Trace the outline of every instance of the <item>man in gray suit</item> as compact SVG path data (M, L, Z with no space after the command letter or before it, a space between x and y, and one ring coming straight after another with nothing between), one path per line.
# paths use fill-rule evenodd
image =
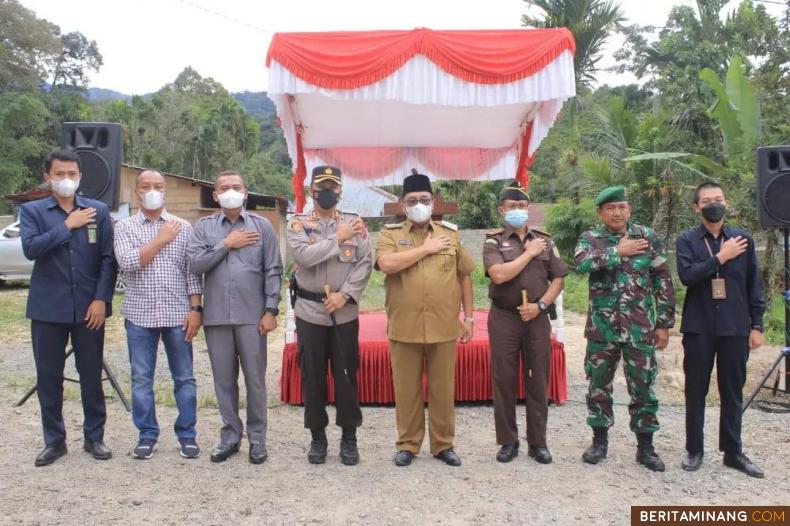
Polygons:
M249 461L258 465L266 460L267 401L265 379L267 360L266 335L276 328L282 276L282 265L277 237L271 224L267 219L244 210L247 188L239 172L225 171L217 175L213 196L222 209L219 213L203 218L196 225L187 249L191 271L204 277L204 327L213 374L216 395L223 424L219 443L210 456L213 462L221 462L238 452L243 431L243 425L239 416L238 374L240 365L244 375L247 394L247 433L250 444Z

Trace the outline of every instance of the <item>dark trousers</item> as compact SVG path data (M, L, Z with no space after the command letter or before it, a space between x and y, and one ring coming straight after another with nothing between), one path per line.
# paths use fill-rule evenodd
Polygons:
M546 431L548 412L547 390L549 378L551 347L550 335L551 329L548 316L543 314L528 322L523 322L519 316L492 306L489 313L488 322L491 356L496 434L498 445L513 444L518 441L518 429L516 421L516 402L518 383L518 369L519 355L524 357L524 379L526 391L526 408L527 440L529 445L537 447L546 447Z
M330 362L334 383L336 414L336 424L342 428L356 428L362 424L362 415L358 400L357 377L359 358L358 338L359 328L358 319L337 326L337 328L310 323L297 317L295 321L298 343L298 362L301 373L302 388L305 411L304 416L305 428L313 430L322 430L329 424L326 409L328 398L327 371Z
M741 410L743 398L742 393L746 377L746 366L749 354L748 336L731 336L723 337L699 334L683 334L686 412L686 450L692 453L704 452L704 431L705 399L708 392L711 375L715 359L717 368L717 377L720 400L719 450L733 454L741 454Z
M103 439L106 411L102 382L102 367L104 336L104 325L98 330L89 330L84 323L76 324L64 324L32 320L31 325L32 344L37 375L37 394L40 405L45 443L50 446L65 441L66 435L62 413L65 352L67 343L70 339L79 376L84 417L83 430L85 439L89 441L99 441Z

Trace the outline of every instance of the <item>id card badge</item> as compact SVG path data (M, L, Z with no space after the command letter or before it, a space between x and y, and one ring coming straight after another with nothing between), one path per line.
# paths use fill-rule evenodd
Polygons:
M87 225L87 235L89 244L97 244L97 226L94 222Z
M711 280L712 296L713 300L723 300L727 298L726 287L726 283L724 278L715 278Z

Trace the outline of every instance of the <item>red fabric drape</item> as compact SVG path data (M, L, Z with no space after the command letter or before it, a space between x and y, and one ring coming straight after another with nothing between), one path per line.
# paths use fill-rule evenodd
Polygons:
M302 131L300 127L297 127L296 132L297 158L296 169L292 181L295 199L296 212L301 214L306 203L304 191L304 186L306 178L306 165L302 139Z
M337 147L339 148L305 149L305 157L315 163L317 158L327 164L338 167L345 175L355 179L364 179L375 178L392 173L400 168L406 174L412 166L403 164L410 159L415 159L424 166L430 174L438 178L467 179L474 179L485 173L513 148L501 148L493 149L470 147L430 147L409 149L396 147Z
M450 74L469 82L492 84L513 82L533 74L545 67L565 50L575 51L575 43L570 31L564 28L509 30L437 31L424 28L405 31L334 32L304 33L276 33L271 41L266 60L267 67L274 59L296 76L309 83L326 89L353 89L374 83L391 74L416 54L422 54Z
M529 143L531 138L533 123L530 121L526 127L522 138L522 142L520 150L516 179L522 186L525 190L529 188L529 174L528 170L533 162L537 152L535 152L530 156L528 152Z

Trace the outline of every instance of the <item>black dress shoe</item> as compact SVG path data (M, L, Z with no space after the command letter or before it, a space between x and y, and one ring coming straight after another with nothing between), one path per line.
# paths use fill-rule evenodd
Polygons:
M90 453L94 459L101 460L107 460L112 457L112 453L110 449L101 441L92 441L84 440L84 450Z
M401 467L410 465L413 460L415 455L410 451L404 450L400 450L402 451L398 451L394 458L394 462L396 465Z
M49 465L56 461L59 458L63 456L67 453L67 447L65 441L54 444L45 446L43 450L38 454L34 462L35 466L40 467Z
M268 454L265 445L256 443L250 445L249 454L249 459L250 463L255 464L260 464L267 460Z
M311 464L324 464L326 460L328 446L328 442L325 440L312 440L310 446L308 454L308 462Z
M237 443L229 444L221 443L217 446L216 446L212 452L210 459L213 462L222 462L226 460L239 451L240 445L237 441Z
M544 464L550 464L553 460L550 452L548 448L544 446L538 447L529 446L528 455L533 458L539 463Z
M723 464L728 467L736 469L751 477L758 478L764 478L764 474L744 453L736 454L730 454L725 452L723 458Z
M340 444L339 455L342 464L347 465L357 465L360 459L356 440L341 440Z
M502 445L496 455L496 460L499 462L506 463L511 461L518 456L519 443L517 442L514 444L508 444Z
M693 453L687 451L682 460L681 465L682 469L690 472L697 471L701 467L703 460L703 452Z
M460 457L454 452L453 448L448 448L435 455L435 457L450 466L456 467L461 466L462 463Z

